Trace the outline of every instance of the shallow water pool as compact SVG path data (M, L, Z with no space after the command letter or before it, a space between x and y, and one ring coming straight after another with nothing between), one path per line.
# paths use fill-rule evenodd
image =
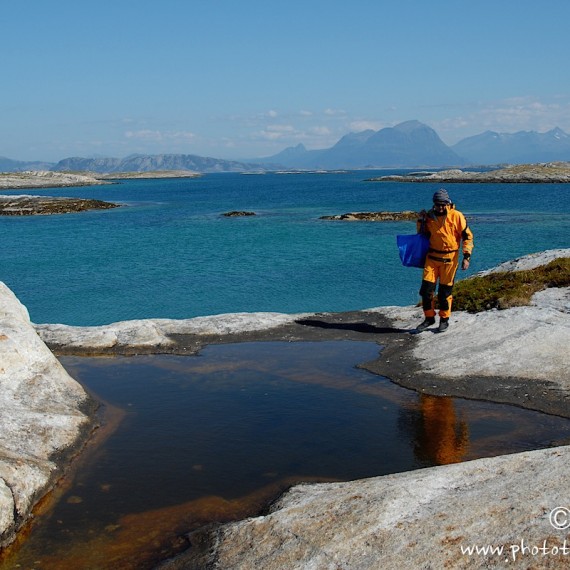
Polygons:
M184 533L206 523L238 519L255 514L294 482L356 479L565 443L570 439L570 421L505 405L420 395L355 366L378 357L380 346L370 342L332 341L328 342L264 342L209 346L198 356L150 356L103 358L62 357L61 361L70 373L120 415L120 424L96 450L85 454L72 480L67 481L54 508L34 525L30 536L18 553L0 565L2 569L13 568L64 569L145 568L187 546Z

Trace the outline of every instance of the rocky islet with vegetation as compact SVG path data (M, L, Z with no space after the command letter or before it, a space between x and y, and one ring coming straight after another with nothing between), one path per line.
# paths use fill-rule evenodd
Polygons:
M484 172L473 172L456 169L433 172L417 172L404 175L390 175L370 178L366 181L385 182L491 183L570 183L570 162L556 162L552 163L517 165ZM32 188L66 187L108 184L116 180L137 179L197 177L203 175L195 171L183 170L156 170L144 172L83 173L44 171L32 171L0 173L0 190ZM28 215L75 212L92 209L107 209L117 207L117 204L96 200L77 198L61 198L34 196L14 196L8 197L0 195L0 215ZM416 219L416 212L404 211L402 212L351 212L342 214L321 216L322 220L359 221L396 221ZM233 211L222 214L227 217L252 216L254 212Z
M111 209L119 207L120 205L100 200L62 197L49 197L22 195L16 196L4 196L0 195L0 215L7 216L18 216L41 215L60 214L87 211L92 210Z
M389 175L370 178L366 181L379 182L415 182L420 183L424 182L453 183L570 183L570 162L554 162L552 163L512 165L497 169L482 172L466 171L459 169L444 170L433 172L429 171L417 172L401 175Z
M377 212L351 212L343 214L321 216L319 219L333 221L371 221L375 222L380 221L414 221L418 219L418 212L412 211L393 212L383 211Z
M91 173L83 172L79 173L44 171L25 171L23 172L8 172L0 173L0 190L19 189L61 187L74 187L109 184L110 183Z
M201 177L199 173L191 171L165 171L131 172L120 172L109 174L60 172L48 171L31 171L0 173L0 191L19 189L76 187L111 184L118 180L140 179L191 178ZM25 195L0 195L0 215L12 216L42 215L72 213L84 211L116 208L121 205L110 202L86 198Z

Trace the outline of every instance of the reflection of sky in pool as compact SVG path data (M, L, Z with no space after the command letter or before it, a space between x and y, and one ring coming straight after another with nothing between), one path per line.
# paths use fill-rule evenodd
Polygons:
M198 356L147 356L106 359L64 357L62 361L70 373L101 398L126 411L118 430L94 453L86 457L72 485L49 517L39 523L18 557L24 568L28 560L42 560L42 568L105 568L112 563L126 569L127 559L141 569L147 563L133 554L154 557L161 547L172 549L173 535L212 520L226 520L256 513L262 503L296 480L348 480L562 443L570 437L570 421L503 405L419 395L354 366L377 357L380 348L374 343L336 341L293 343L282 342L234 344L208 347ZM154 539L144 538L152 530Z

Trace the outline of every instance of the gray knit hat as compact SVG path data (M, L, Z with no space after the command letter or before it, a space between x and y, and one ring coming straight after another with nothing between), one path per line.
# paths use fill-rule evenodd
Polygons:
M441 189L437 191L436 191L433 196L433 202L436 203L451 203L451 200L446 190L445 189Z

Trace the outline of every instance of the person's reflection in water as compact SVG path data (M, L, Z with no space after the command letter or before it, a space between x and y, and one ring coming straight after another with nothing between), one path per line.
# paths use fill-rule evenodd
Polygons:
M421 422L416 445L416 454L419 459L428 460L432 463L439 465L461 462L466 454L469 446L469 439L468 426L466 422L457 418L452 398L446 397L438 397L421 394L420 399Z

